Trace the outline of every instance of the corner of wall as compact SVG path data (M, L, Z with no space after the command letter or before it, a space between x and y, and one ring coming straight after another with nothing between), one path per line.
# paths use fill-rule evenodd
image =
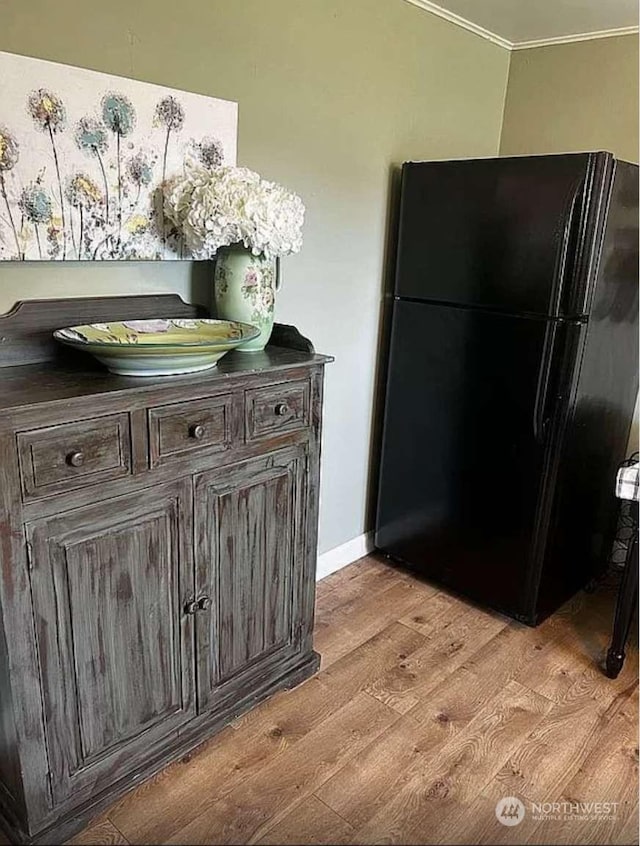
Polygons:
M503 135L507 103L513 58L513 51L509 49L509 54L502 101L502 109L499 128L497 151L498 155L502 155L503 143Z

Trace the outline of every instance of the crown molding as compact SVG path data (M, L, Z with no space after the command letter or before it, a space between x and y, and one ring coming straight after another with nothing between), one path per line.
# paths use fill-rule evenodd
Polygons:
M619 28L599 31L565 35L551 38L517 42L512 42L483 27L428 0L405 0L405 1L425 11L429 12L473 33L509 51L532 49L539 47L565 44L627 35L638 34L640 30L638 26Z
M567 35L550 38L519 42L514 43L510 49L517 50L533 49L538 47L558 45L571 43L638 34L640 30L638 26L628 27L583 33Z
M473 33L482 37L489 41L511 51L513 46L511 42L461 16L441 7L429 0L405 0L409 3L428 12L432 13Z

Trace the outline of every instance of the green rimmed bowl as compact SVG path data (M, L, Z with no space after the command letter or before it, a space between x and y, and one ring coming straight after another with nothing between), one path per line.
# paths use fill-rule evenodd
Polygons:
M234 321L211 319L145 319L81 325L59 329L53 333L55 339L64 344L91 353L113 373L120 375L145 377L194 373L212 368L225 353L255 338L261 331L254 326Z

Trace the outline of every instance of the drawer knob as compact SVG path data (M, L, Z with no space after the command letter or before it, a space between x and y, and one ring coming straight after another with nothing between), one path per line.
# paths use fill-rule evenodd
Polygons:
M205 436L206 432L205 426L200 424L196 424L190 428L190 436L194 439L198 440L202 440Z
M85 461L85 457L83 452L79 451L75 451L68 454L66 460L69 465L73 467L80 467L84 465Z
M275 411L276 416L285 416L289 411L289 405L285 402L276 404Z

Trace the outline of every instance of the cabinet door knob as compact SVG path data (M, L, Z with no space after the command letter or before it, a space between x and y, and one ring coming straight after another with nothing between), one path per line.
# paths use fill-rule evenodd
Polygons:
M71 466L76 467L80 467L84 465L85 459L83 452L79 451L75 451L68 454L66 458L67 463Z
M289 411L289 405L285 402L276 404L275 411L276 416L282 416L286 415Z
M199 597L197 604L198 606L198 610L204 611L208 610L211 606L212 602L211 598L207 596Z
M188 615L192 615L196 613L199 607L197 602L194 600L189 600L185 605L184 609L184 613Z
M200 424L196 424L190 428L190 436L197 440L201 440L205 437L206 431L205 426Z

